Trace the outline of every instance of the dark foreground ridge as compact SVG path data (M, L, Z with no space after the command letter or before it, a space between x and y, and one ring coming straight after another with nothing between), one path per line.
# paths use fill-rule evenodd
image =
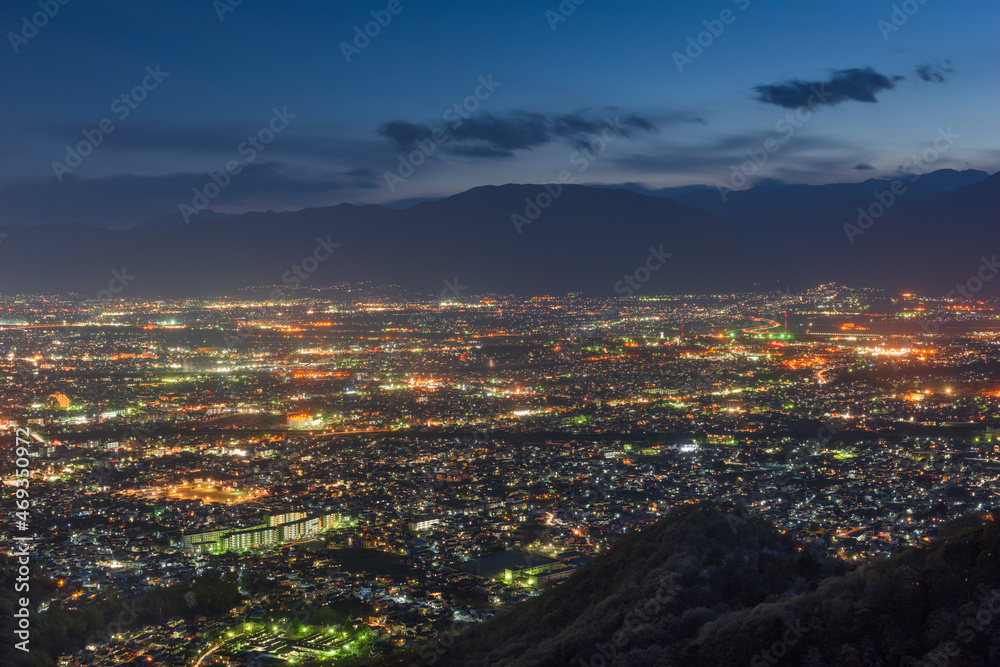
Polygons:
M1000 528L989 514L955 521L938 541L847 572L847 565L813 554L759 519L746 520L710 504L681 508L648 529L624 538L611 552L596 559L566 583L455 638L447 637L383 664L464 666L647 665L720 666L810 665L825 666L959 665L973 667L1000 664Z

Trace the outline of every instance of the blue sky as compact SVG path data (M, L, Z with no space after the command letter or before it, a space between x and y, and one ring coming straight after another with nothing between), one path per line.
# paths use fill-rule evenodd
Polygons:
M1 223L79 222L124 226L177 210L231 161L240 168L208 203L216 211L283 210L343 202L372 202L450 194L479 185L554 181L567 168L578 183L636 181L659 187L722 182L769 138L784 136L775 126L796 107L774 103L797 85L839 81L844 96L815 110L747 180L772 179L819 184L895 174L908 158L932 145L940 127L960 136L932 166L995 171L1000 154L997 114L1000 4L985 1L896 3L898 29L890 30L893 2L719 0L701 3L589 0L580 3L549 1L474 2L407 0L365 2L231 0L43 1L53 13L35 33L22 22L41 11L38 1L8 0L0 11L0 26L7 35L0 56L7 94L2 108ZM476 92L481 77L499 83L456 128L441 115ZM341 47L372 19L372 10L392 19L347 62ZM288 120L251 162L239 146L271 123L276 108ZM400 182L386 177L421 139L436 150ZM112 102L145 80L155 84L122 120ZM706 20L719 34L702 34L703 50L679 71L674 56L705 30ZM102 141L70 169L66 148L88 140L83 132ZM450 132L444 144L426 142L437 127ZM94 134L105 117L114 122L113 132ZM608 132L607 120L617 118L628 130ZM157 67L168 74L157 83L146 74ZM578 152L589 144L591 152L582 171Z

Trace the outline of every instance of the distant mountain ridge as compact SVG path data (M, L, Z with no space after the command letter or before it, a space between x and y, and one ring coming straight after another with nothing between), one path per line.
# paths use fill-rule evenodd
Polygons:
M133 226L131 229L169 229L187 224L190 224L183 217L179 211L174 211L148 220ZM208 210L203 211L199 211L190 216L192 222L202 221L211 219L222 220L231 220L240 218L243 214L232 214L218 213Z
M702 208L718 215L736 214L749 211L756 212L784 209L835 209L867 197L876 191L890 188L895 178L872 178L862 182L819 185L791 184L768 181L743 190L725 191L724 198L717 187L704 184L674 187L652 188L640 183L630 182L619 184L586 184L587 187L606 189L623 189L648 196L669 199L687 206ZM910 188L911 199L915 201L968 186L984 180L990 175L985 171L941 169L916 178L912 175L900 175L901 179L914 185ZM166 229L187 224L179 212L173 211L132 226L131 229ZM448 197L417 197L386 202L381 206L399 210L407 209L424 202L439 201ZM193 221L202 221L210 219L233 220L249 214L231 214L217 213L209 209L194 214Z
M1000 207L1000 174L978 179L978 174L933 172L914 182L857 236L846 231L875 200L872 194L831 209L780 209L719 214L683 203L694 197L719 197L715 191L689 190L675 200L639 194L624 188L526 185L483 186L439 200L418 202L405 209L349 204L278 213L250 213L226 220L206 219L164 229L158 224L116 231L79 225L0 226L0 289L5 293L76 293L90 298L106 290L115 270L135 277L118 293L124 296L195 296L231 294L249 285L274 285L291 295L296 287L360 281L397 285L434 296L451 284L462 286L453 297L482 293L557 294L576 292L609 297L663 293L724 292L800 288L828 281L941 295L977 272L981 254L997 247L996 214ZM984 284L981 295L995 294L1000 280ZM946 189L966 180L976 181L960 189ZM848 195L841 193L829 200L847 201ZM772 192L799 186L774 186Z
M761 185L740 190L725 189L721 195L719 188L699 185L676 188L653 189L634 183L621 186L638 193L670 199L684 205L702 208L718 215L746 212L758 212L785 209L836 209L869 197L876 191L889 189L894 181L902 180L909 185L909 200L918 201L975 184L989 177L989 173L978 170L963 170L941 169L921 175L905 174L890 178L872 178L861 182L818 185L765 183Z

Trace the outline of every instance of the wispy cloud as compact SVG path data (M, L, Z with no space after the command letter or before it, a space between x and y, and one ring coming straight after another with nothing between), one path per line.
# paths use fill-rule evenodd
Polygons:
M951 64L951 60L945 60L938 64L922 64L916 68L916 72L919 78L926 82L942 83L947 81L949 75L955 71Z
M608 117L628 127L623 134L654 133L658 130L652 119L633 113L624 113L613 107L601 110L586 110L565 114L552 114L517 110L499 113L483 113L464 120L457 126L447 130L450 138L442 147L444 152L462 157L505 158L513 157L516 151L533 149L564 140L574 143L600 132L608 126ZM397 150L412 150L415 142L429 139L436 128L426 124L395 120L381 126L378 131L381 136L389 139ZM704 122L699 118L691 117L689 122Z

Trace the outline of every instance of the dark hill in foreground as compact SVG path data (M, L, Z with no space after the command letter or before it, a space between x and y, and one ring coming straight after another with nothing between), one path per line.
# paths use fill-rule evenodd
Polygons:
M850 666L943 665L983 666L1000 664L1000 526L973 516L953 525L947 538L884 560L841 574L806 554L790 540L762 522L742 519L704 504L678 510L649 529L622 539L610 553L598 558L564 584L465 633L448 649L425 645L401 663L474 666L530 665L681 665L685 666L780 665Z

